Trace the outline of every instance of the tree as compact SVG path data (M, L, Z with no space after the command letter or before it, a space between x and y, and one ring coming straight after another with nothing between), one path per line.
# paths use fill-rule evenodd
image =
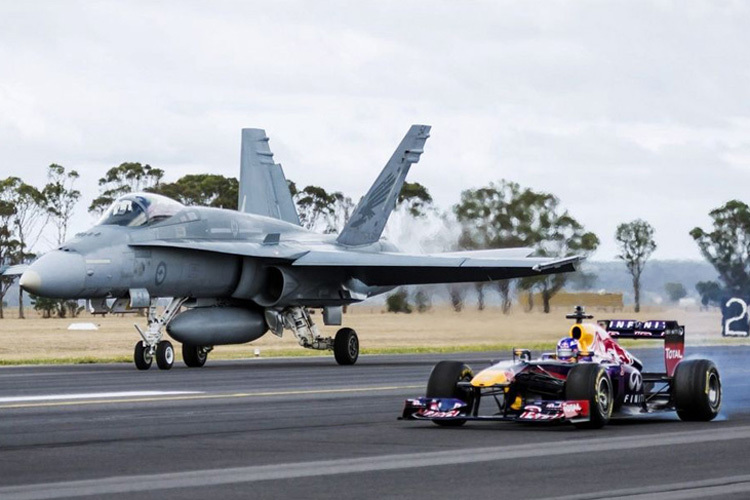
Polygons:
M722 297L722 290L720 284L714 281L704 281L696 283L695 287L701 298L701 303L703 307L707 307L710 305L721 305Z
M238 210L239 182L236 178L230 178L215 174L198 174L196 175L185 175L173 183L158 184L152 187L146 188L147 191L164 195L188 205L206 206Z
M414 299L415 305L417 312L422 313L426 312L431 309L432 305L430 297L428 293L423 289L421 288L417 290Z
M46 209L46 201L42 192L35 187L25 183L18 178L14 178L13 202L15 209L13 220L17 241L19 242L20 262L27 262L31 260L36 256L31 251L38 241L49 219ZM18 291L19 311L19 318L25 318L24 311L23 289L19 287Z
M700 248L702 254L717 271L720 279L731 293L747 294L750 289L750 209L747 204L737 200L731 200L723 206L709 212L709 216L713 219L713 231L707 232L698 227L689 232Z
M405 181L397 199L396 208L405 207L408 214L416 218L424 217L432 207L433 200L426 187L417 182L411 183Z
M67 239L68 228L75 208L81 196L81 192L74 188L76 182L80 177L77 171L71 170L67 172L63 166L56 164L51 164L48 168L47 175L48 181L42 192L45 199L46 209L49 219L55 227L57 246L61 246ZM59 300L56 311L58 315L67 308L71 310L77 307L76 301ZM38 299L34 306L38 310L37 304L41 301L41 308L47 315L51 314L50 307L54 299Z
M55 164L51 164L48 168L47 176L49 181L45 186L42 193L46 203L46 210L52 223L56 229L56 242L58 246L63 244L66 240L69 223L75 207L81 196L81 192L73 188L79 176L76 170L72 170L66 173L65 167Z
M499 185L492 183L487 187L462 192L460 202L452 208L463 228L458 244L461 249L470 250L499 248L508 248L524 246L523 235L520 226L526 215L526 209L523 205L527 200L519 184L502 180ZM511 283L508 279L496 282L501 296L503 313L508 314L511 306ZM481 293L480 287L477 292Z
M164 174L163 170L135 162L125 162L116 167L109 169L103 178L99 179L100 196L94 199L89 207L89 212L96 214L102 214L111 204L118 197L131 192L136 192L158 187Z
M9 234L5 236L9 250L8 257L12 260L11 264L18 264L26 262L35 256L30 251L38 240L47 222L46 211L46 205L43 194L35 187L25 183L19 177L9 177L0 182L1 191L0 198L7 208L4 213L4 228ZM24 318L23 290L19 288L19 317ZM13 278L4 279L3 289L3 297L12 284Z
M664 287L668 297L671 302L676 303L681 299L687 296L687 291L682 283L667 282Z
M459 284L452 284L447 286L448 287L451 304L455 312L461 312L464 306L465 291L465 287Z
M479 311L483 311L485 308L485 298L484 283L478 282L480 283L475 283L475 285L477 296L477 307Z
M579 255L588 256L599 246L599 238L592 232L586 232L581 224L566 211L559 212L559 200L552 195L543 193L539 195L541 201L536 206L537 214L536 221L531 233L536 235L533 246L536 250L535 255L545 257ZM543 304L543 311L549 314L551 298L564 287L568 279L568 274L556 274L533 278L526 278L522 279L525 288L532 294L534 288L539 289Z
M13 222L15 215L15 207L13 203L13 194L14 178L7 178L0 181L0 269L20 263L23 255L20 242L16 239ZM15 276L0 276L0 318L4 318L5 296L15 280Z
M299 192L295 184L290 182L290 190L294 187L293 198L295 202L302 226L308 229L321 231L325 233L338 233L348 221L354 207L352 200L340 192L329 193L323 188L316 186L307 186Z
M338 191L330 192L319 186L309 185L300 190L292 180L286 180L295 203L302 226L308 229L329 233L339 233L348 221L355 207L354 203L351 198ZM397 208L404 207L409 215L415 217L422 217L426 215L432 204L432 197L424 186L418 183L411 183L405 182L401 190L396 204Z
M409 314L412 312L412 308L408 301L408 295L406 289L400 289L395 292L387 296L386 301L387 311L397 313L403 312Z
M59 299L48 298L31 295L30 297L33 306L36 311L42 312L42 318L50 318L54 315L59 315L60 309L64 307L63 301Z
M568 285L570 289L580 291L591 290L595 288L597 283L598 277L595 272L588 272L581 269L576 272L571 274L568 281Z
M537 256L553 256L588 255L598 247L599 239L594 233L586 232L581 224L566 211L562 209L558 198L549 193L537 192L514 183L503 180L498 184L492 183L487 187L462 192L460 203L453 208L463 226L459 246L465 249L531 247ZM545 312L550 312L550 300L566 283L567 277L565 273L524 279L519 282L519 286L531 294L537 288L541 295ZM500 287L501 294L509 293L508 289Z
M657 246L653 238L654 229L648 222L638 219L627 223L620 224L616 229L615 238L620 251L617 257L625 262L626 266L632 277L632 281L635 301L635 312L640 312L640 281L643 270L647 261Z
M509 314L512 305L511 296L512 291L511 287L512 281L510 280L500 280L496 282L496 286L500 294L501 298L501 308L504 314Z
M11 177L10 179L12 203L14 204L15 210L13 217L13 224L19 241L25 250L29 250L35 246L39 239L48 221L48 217L46 211L46 200L43 193L35 187L25 183L18 178Z

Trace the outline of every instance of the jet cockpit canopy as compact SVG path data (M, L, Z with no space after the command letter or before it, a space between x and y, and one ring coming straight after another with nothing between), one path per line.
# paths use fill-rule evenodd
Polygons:
M130 227L144 226L165 220L183 209L184 205L172 199L158 194L138 192L124 195L113 202L97 223L97 225L114 225Z

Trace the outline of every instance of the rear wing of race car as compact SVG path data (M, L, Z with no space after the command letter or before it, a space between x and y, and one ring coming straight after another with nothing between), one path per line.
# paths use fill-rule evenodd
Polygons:
M601 320L598 324L606 330L611 337L616 338L641 339L664 339L664 357L667 376L672 378L677 364L684 358L684 343L685 327L674 320L651 320L647 321L627 320Z

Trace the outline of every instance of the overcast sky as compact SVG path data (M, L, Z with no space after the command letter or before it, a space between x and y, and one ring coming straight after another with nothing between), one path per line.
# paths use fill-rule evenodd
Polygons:
M573 215L603 241L594 258L607 261L617 255L613 234L618 223L642 217L656 227L657 258L701 259L688 230L709 224L708 211L733 198L750 201L750 2L461 1L285 2L185 2L30 1L0 0L0 176L17 175L29 183L44 184L46 165L55 162L80 171L83 196L73 230L82 230L92 222L84 210L97 191L97 181L109 167L134 160L165 169L169 182L189 173L214 173L238 177L241 127L266 128L276 159L297 184L316 184L360 198L412 123L434 126L420 162L412 168L409 179L426 185L441 208L457 203L461 191L503 178L557 195Z

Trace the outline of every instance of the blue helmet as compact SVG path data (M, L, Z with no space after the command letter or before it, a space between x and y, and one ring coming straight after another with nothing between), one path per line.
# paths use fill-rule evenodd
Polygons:
M573 338L569 337L564 337L558 342L556 350L557 359L561 361L575 361L579 353L579 345L577 340Z

